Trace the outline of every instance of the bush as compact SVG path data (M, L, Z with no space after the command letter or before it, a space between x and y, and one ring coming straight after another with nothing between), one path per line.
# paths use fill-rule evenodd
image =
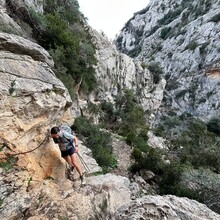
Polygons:
M196 170L195 169L191 169L187 170L182 174L181 183L187 188L192 191L196 188L196 191L194 191L194 196L196 192L197 194L197 198L193 198L200 202L206 204L209 208L218 213L220 213L220 204L219 200L220 186L220 179L218 174L214 173L209 170L201 168ZM192 197L187 196L190 198Z
M143 152L147 152L149 149L149 145L148 145L146 140L144 138L140 137L137 137L133 139L133 146L138 148L139 149Z
M220 135L220 117L213 117L208 121L207 126L207 128L209 131L214 133L218 135L219 137Z
M164 166L163 168L163 172L161 176L159 176L159 180L160 194L171 194L176 195L178 190L179 190L179 186L181 174L183 170L183 166L181 166L181 164L177 162L171 162L173 163Z
M170 27L166 27L162 29L161 32L160 37L165 40L169 37L170 33L172 28Z
M209 20L212 22L219 22L220 20L220 13L219 13L215 15Z
M116 132L121 135L125 137L128 144L138 147L139 146L143 149L147 147L147 138L148 140L147 134L149 127L146 123L145 114L143 108L138 105L136 101L133 93L129 90L125 90L124 95L120 97L116 97L115 108L115 115L116 115L118 120L117 120L115 128L117 128ZM145 146L143 146L144 141L145 142Z
M113 132L123 136L126 138L127 143L134 145L136 139L142 140L142 139L146 141L147 139L148 126L146 124L145 114L143 109L138 105L131 90L125 90L124 95L115 97L115 106L111 103L106 101L101 103L100 108L100 122L102 127L109 129Z
M170 52L167 54L168 58L172 58L173 54L174 53Z
M199 46L198 43L196 41L193 41L185 48L193 51Z
M166 25L170 23L174 20L181 14L182 10L182 8L181 7L177 8L177 9L173 11L171 10L166 14L165 14L163 18L158 21L158 24L161 25Z
M181 125L181 119L180 121L179 117L175 116L171 117L170 117L166 119L165 119L163 124L166 128L167 129L174 128Z
M90 114L93 115L98 115L100 112L101 111L100 106L95 104L91 102L89 102L88 105L88 109Z
M204 55L205 54L206 48L209 44L209 42L205 42L207 43L203 43L200 47L199 50L200 48L200 53Z
M164 126L160 125L156 127L156 129L155 127L153 131L156 136L158 136L165 137L165 133L166 134Z
M175 153L183 164L186 163L190 163L196 168L203 166L220 173L220 159L218 156L220 153L220 149L216 146L220 146L220 140L218 136L218 132L219 118L211 120L210 121L209 125L197 119L193 119L192 117L187 117L183 116L177 117L176 116L166 119L162 123L158 125L154 132L158 135L162 136L169 140L171 144L170 148L175 149ZM215 130L215 133L211 133L209 129ZM172 133L175 132L175 135Z
M142 169L151 169L156 175L155 180L159 186L159 190L160 194L171 194L179 196L185 196L191 199L196 199L197 201L204 202L210 193L215 194L208 189L191 189L182 182L183 178L182 175L190 169L199 169L202 167L216 173L220 173L220 157L219 159L220 151L219 147L220 145L220 138L215 134L218 133L219 118L214 118L207 123L207 124L197 119L187 116L175 117L168 118L156 128L156 132L163 136L170 141L170 151L168 152L148 149L145 153L139 149L135 149L132 153L132 158L136 161L131 167L131 172L138 172ZM165 164L162 155L166 155L170 162L170 164ZM172 136L172 129L178 131L175 136ZM212 208L217 209L219 204L215 204ZM210 131L215 130L216 133L211 133ZM212 184L210 181L208 185Z
M95 55L95 46L92 41L92 37L88 30L85 19L79 11L79 6L77 1L68 0L66 1L57 0L57 1L46 0L44 3L44 14L38 14L32 11L31 16L31 23L29 23L33 29L34 35L39 44L49 51L55 63L54 71L69 90L70 94L74 99L73 85L82 82L80 86L81 91L88 93L95 89L97 84L95 74L94 66L97 61Z
M219 155L220 151L219 147L216 147L220 145L220 139L214 134L209 132L205 123L199 120L191 119L185 126L186 128L181 133L179 137L172 141L172 144L176 146L177 149L179 149L178 154L182 163L190 162L195 168L202 167L206 167L217 172L220 172L220 158L216 155Z
M0 164L0 167L4 169L3 170L7 172L8 171L13 168L14 168L15 164L16 166L17 158L15 158L11 156L9 157L4 161L3 160Z
M110 124L116 120L116 115L113 104L110 102L108 102L104 101L103 103L102 101L100 107L103 113L104 113L101 117L101 121L104 121L110 123Z
M116 167L117 165L117 161L115 156L113 153L111 135L108 133L100 130L98 126L93 125L91 120L89 120L85 117L77 117L75 121L73 128L82 138L84 137L87 145L92 151L93 156L96 160L98 164L102 167L104 172L108 172L111 169Z
M161 79L161 77L163 74L163 72L159 64L160 63L152 63L148 65L148 68L153 75L153 82L156 84L158 84Z
M184 89L180 91L176 94L175 98L178 99L185 96L185 95L188 91L185 89Z
M136 148L132 151L131 158L135 160L135 162L130 168L131 172L136 173L134 172L138 172L142 169L145 169L150 170L157 174L161 173L162 170L164 165L162 158L162 150L150 147L149 147L147 152L145 153L143 153L140 149Z
M73 128L79 135L80 136L82 136L87 137L92 136L93 133L96 132L97 128L93 125L91 120L90 120L85 117L78 117L77 119L76 117Z

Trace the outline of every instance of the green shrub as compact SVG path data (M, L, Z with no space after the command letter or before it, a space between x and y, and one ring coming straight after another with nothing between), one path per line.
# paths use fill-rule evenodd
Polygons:
M134 164L131 165L130 170L130 171L134 173L138 172L142 169L145 169L150 170L156 173L160 173L162 171L164 164L163 160L162 159L162 153L160 149L149 147L147 152L145 153L143 153L140 149L136 148L132 151L131 158L135 160Z
M206 98L203 98L199 99L198 103L201 104L201 103L205 103L207 101Z
M158 24L161 25L166 25L170 23L174 20L181 14L182 10L182 8L181 7L177 8L178 9L172 11L171 9L167 14L165 14L163 18L158 21Z
M170 52L167 54L168 58L172 58L173 54L174 53Z
M207 126L208 131L212 132L220 136L220 117L213 117L208 121Z
M161 38L165 40L170 36L170 33L172 29L171 27L166 27L162 29L160 35Z
M15 95L16 91L16 80L13 80L11 83L11 87L9 89L9 94L13 96Z
M147 143L146 139L142 137L138 136L135 137L131 140L129 141L133 144L131 145L139 149L143 152L148 152L150 147L149 146Z
M215 15L209 20L212 22L219 22L220 20L220 13L219 13Z
M31 19L32 23L29 23L33 30L34 35L39 44L49 51L55 63L55 67L54 70L58 78L60 78L68 89L72 97L74 98L73 85L82 82L80 88L84 93L88 93L97 88L94 66L97 61L95 55L95 46L92 41L92 37L88 30L84 16L79 11L79 6L77 1L68 0L66 1L57 0L57 1L46 0L44 3L44 14L39 14L35 12L31 11Z
M85 117L77 117L75 120L74 124L74 128L73 128L78 134L83 136L86 137L92 136L92 134L98 130L98 128L92 124L92 120L90 120Z
M97 105L91 102L89 102L88 105L88 109L90 114L95 115L95 116L99 114L101 110L99 105Z
M46 18L45 16L41 16L43 15L38 13L33 9L31 8L29 9L31 17L36 25L40 28L42 29L46 29L47 28L47 24L45 23L47 23Z
M143 69L147 68L147 64L143 62L142 61L141 66Z
M69 220L69 218L67 217L58 215L58 220Z
M166 8L166 7L164 3L163 2L160 6L163 12Z
M112 103L106 102L102 102L100 106L100 117L99 119L102 127L120 135L124 137L127 143L134 147L138 147L144 150L148 147L147 142L148 139L147 134L150 127L146 124L145 113L143 108L138 105L134 95L131 90L125 90L124 95L115 97L115 107Z
M7 160L0 163L0 167L4 169L6 171L8 171L14 167L17 161L17 158L12 157L8 157Z
M181 162L182 163L190 163L196 168L203 166L220 173L220 160L218 157L220 151L217 147L220 143L218 128L219 123L219 118L211 120L207 124L197 119L187 116L185 114L179 117L174 116L174 117L164 119L154 130L154 133L163 137L169 140L171 144L170 148L175 149L177 155ZM173 136L173 132L176 134ZM211 131L215 133L211 133Z
M219 187L220 185L220 179L218 174L214 173L207 169L202 168L198 169L191 169L187 170L182 174L181 183L185 185L186 188L192 189L196 187L196 191L199 196L198 198L194 198L198 201L206 205L215 212L220 213L220 204L218 201L220 189ZM212 202L215 201L217 202Z
M165 118L154 131L169 140L170 145L169 147L170 151L166 152L162 151L160 155L144 153L140 150L133 153L133 158L137 162L131 167L131 171L136 172L143 168L152 170L156 174L156 180L159 186L159 190L160 194L171 194L179 196L185 196L191 199L195 199L198 201L204 202L209 194L209 191L201 189L196 190L190 189L184 184L182 182L182 174L190 169L196 169L205 168L216 173L220 173L220 157L219 159L220 151L219 146L220 146L219 131L218 127L220 120L218 116L210 120L207 124L200 120L195 119L185 114L179 117ZM170 161L170 164L165 164L161 158L164 153ZM178 132L172 137L172 132L170 132L176 128ZM152 156L152 159L148 158Z
M165 133L165 128L161 125L157 126L157 127L153 129L154 134L157 136L165 137L166 131Z
M180 84L176 78L171 78L167 83L165 89L166 87L167 92L168 91L174 90L179 88ZM172 99L172 97L169 98Z
M193 41L185 48L193 51L199 46L198 43L196 41Z
M207 43L203 43L199 49L200 49L200 52L201 54L205 54L206 48L209 44L209 42L205 42Z
M152 63L148 65L148 69L149 69L153 76L153 82L156 84L158 84L161 79L161 77L163 74L163 72L159 64L160 63Z
M3 32L11 34L14 34L19 35L19 33L14 29L10 26L8 25L0 24L0 31Z
M77 117L75 121L73 128L82 138L85 138L86 145L92 150L93 157L95 158L98 164L102 167L104 172L108 172L111 169L117 167L117 161L115 156L113 153L111 135L108 133L100 130L98 126L94 125L91 120L89 120L85 117Z
M212 0L206 0L205 3L205 12L209 11L210 7L211 9L212 4Z
M168 117L168 118L164 120L163 124L166 128L167 129L173 128L177 126L180 126L181 124L181 120L178 118L180 117L174 116L170 117Z
M191 119L191 121L188 121L186 125L185 124L186 129L182 131L180 136L171 142L179 149L178 154L182 163L190 162L195 168L202 167L206 167L217 172L220 172L220 158L216 155L219 155L220 151L217 146L220 144L220 141L218 137L212 133L209 132L205 123L199 120Z
M141 50L142 50L142 46L140 44L138 45L133 49L128 52L128 55L133 58L140 54Z
M206 96L208 97L206 98L210 98L214 93L213 89L212 91L207 92Z
M182 170L183 172L183 166L181 166L181 164L177 162L171 162L173 163L164 166L163 168L162 175L159 176L159 182L160 190L160 194L171 194L175 195L178 189L180 181Z
M193 82L190 86L189 91L188 89L189 95L189 99L190 97L193 103L194 104L195 104L196 98L196 92L198 88L198 84L195 82Z
M185 96L185 95L188 91L185 89L180 91L176 94L175 98L178 99Z

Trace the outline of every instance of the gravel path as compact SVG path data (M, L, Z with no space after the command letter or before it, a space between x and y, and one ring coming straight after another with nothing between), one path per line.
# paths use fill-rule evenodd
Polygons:
M122 138L115 135L112 135L113 143L112 142L114 152L117 158L118 162L118 167L112 171L114 173L118 175L127 176L128 176L128 174L127 170L131 164L131 161L130 156L132 151L131 146L128 145L122 140L119 139Z

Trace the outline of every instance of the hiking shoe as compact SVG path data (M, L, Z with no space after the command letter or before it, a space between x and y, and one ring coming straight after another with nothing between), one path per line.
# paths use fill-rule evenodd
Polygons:
M85 178L84 173L81 177L80 175L81 185L82 185L86 183L85 180Z

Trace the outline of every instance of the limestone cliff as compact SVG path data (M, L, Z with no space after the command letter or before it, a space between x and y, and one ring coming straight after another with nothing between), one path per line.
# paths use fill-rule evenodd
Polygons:
M71 114L68 110L72 102L68 93L68 92L61 82L57 79L51 69L53 62L47 52L36 44L18 36L0 33L0 75L1 81L0 85L1 105L1 109L0 120L1 126L0 130L1 134L1 145L10 147L14 151L17 153L30 150L37 147L48 135L47 130L51 124L59 123L58 119L63 117L64 113L71 118ZM45 173L41 171L41 164L47 164L46 171L51 172L50 170L51 164L46 162L50 156L43 156L49 147L48 143L44 146L44 150L40 149L28 155L30 160L36 153L39 157L39 161L31 161L35 164L29 165L41 173L38 174L43 177L47 172ZM25 164L24 159L21 163Z
M158 64L163 71L163 77L166 81L166 86L164 92L164 97L159 111L161 115L168 115L172 112L178 115L186 113L206 120L215 115L219 115L219 99L220 95L219 80L219 62L220 58L219 51L219 16L220 12L219 7L219 1L215 0L181 1L168 0L164 1L158 0L152 0L146 8L134 14L133 18L128 21L117 38L116 43L118 49L123 52L146 64Z
M1 100L0 117L0 182L1 186L0 191L0 218L4 220L15 219L59 219L63 218L74 219L87 219L96 218L97 215L102 217L110 215L119 207L130 199L129 180L123 177L118 177L110 175L102 178L98 176L98 181L92 182L95 177L90 177L88 188L80 188L77 173L74 173L75 182L68 180L65 176L65 161L61 159L59 151L49 137L48 129L63 122L72 123L74 119L72 108L72 101L67 90L61 81L57 79L52 70L53 62L47 51L38 45L22 37L12 34L0 33L0 96ZM90 169L89 173L98 172L102 170L91 156L91 151L85 147L81 141L79 142L80 152ZM120 190L121 195L117 195Z
M140 62L133 59L126 55L122 53L118 52L114 45L110 43L106 37L99 34L95 30L91 30L94 37L94 40L97 46L97 54L98 64L96 69L98 82L99 86L98 91L98 95L94 98L97 100L103 100L114 101L115 96L122 94L125 89L133 90L138 100L140 105L142 105L143 109L153 113L157 110L161 103L163 96L163 92L165 85L165 80L162 80L158 83L154 83L152 75L146 67L142 66Z

